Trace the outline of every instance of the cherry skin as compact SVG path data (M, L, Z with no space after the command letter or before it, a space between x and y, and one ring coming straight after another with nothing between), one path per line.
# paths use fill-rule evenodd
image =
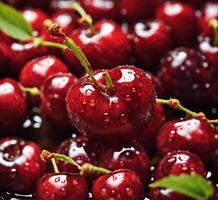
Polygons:
M74 136L70 139L66 140L58 147L57 152L65 155L76 161L81 166L86 163L90 163L95 165L97 164L98 156L98 152L100 152L101 146L99 149L99 145L95 142L86 137L82 136ZM74 166L70 164L61 161L57 161L57 164L60 171L64 172L79 173L78 169Z
M54 21L58 23L62 29L67 35L69 34L74 30L79 27L79 23L78 22L79 18L78 16L74 11L65 9L63 10L59 10L53 14L52 19Z
M66 108L66 103L65 98L70 87L77 81L76 77L69 73L58 73L53 75L52 75L47 78L44 83L41 90L41 105L42 115L55 127L63 131L72 130L72 126L71 126Z
M142 146L135 142L117 142L115 143L106 145L105 149L102 150L100 156L99 163L98 165L111 171L117 170L120 169L128 169L133 171L140 177L142 182L144 183L149 177L150 165L150 161L148 156Z
M73 2L74 4L75 0L51 0L50 3L49 8L53 11L69 9Z
M119 25L114 22L110 20L102 20L94 24L94 28L97 33L92 36L90 36L87 29L82 28L74 31L70 36L75 42L82 50L87 57L93 69L110 68L114 66L129 63L131 57L130 50L130 44L126 34L122 31ZM73 54L71 51L68 50L63 52L63 55L68 64L71 66L72 71L76 74L82 74L83 69L77 58Z
M125 169L121 169L113 172L109 174L102 176L101 177L97 179L92 188L93 200L106 200L110 199L119 200L144 200L144 187L140 180L140 178L133 172L129 170Z
M53 173L47 174L43 177L42 177L38 183L36 191L36 195L38 200L76 200L74 199L83 200L88 200L88 189L86 181L80 176L75 174L67 173Z
M205 162L209 160L213 155L217 148L217 141L218 137L217 133L214 128L211 127L206 120L190 117L181 119L167 122L161 129L157 138L157 147L160 153L163 155L174 150L187 150L194 153L200 157Z
M30 61L24 65L20 73L20 75L19 79L21 84L26 87L35 87L40 88L44 83L47 77L59 73L67 73L68 71L68 69L66 65L59 59L57 57L48 55L49 56L42 56Z
M155 20L150 20L148 21L142 21L137 23L133 26L132 35L132 44L137 63L146 69L153 69L158 65L161 58L162 57L167 53L171 46L171 37L169 27L162 23L162 22Z
M83 134L100 139L108 139L121 138L126 139L135 138L138 129L139 129L147 123L151 116L154 108L155 94L152 83L148 75L143 71L133 66L119 66L107 72L111 78L114 85L114 91L111 91L111 94L103 92L90 81L82 80L77 83L72 87L70 89L66 98L67 106L71 121ZM102 78L98 81L105 85L105 79Z
M15 130L21 127L27 116L27 106L25 101L25 97L22 91L20 86L16 81L12 79L7 78L5 79L0 79L0 133L2 134L6 134L6 132L16 131Z
M194 154L187 151L173 151L175 152L171 152L164 156L160 162L159 163L156 169L155 176L156 179L160 179L167 176L172 175L190 174L194 172L195 173L204 177L205 175L206 177L206 171L204 166L201 160L195 155Z
M163 105L159 104L155 104L155 109L153 114L149 122L148 123L141 132L139 138L138 136L138 141L142 144L145 149L149 151L153 147L155 146L156 139L159 131L164 123L166 122L166 118L164 109Z
M32 26L33 30L34 31L35 31L34 35L37 36L40 34L44 27L43 22L44 24L44 21L49 17L46 14L46 13L39 9L31 8L27 8L22 10L22 14L26 21Z
M82 6L89 15L91 15L94 21L97 21L104 18L104 19L108 19L117 20L119 19L119 7L117 2L113 0L80 0L80 2Z
M14 138L5 138L0 141L0 175L1 177L0 182L0 186L1 190L10 192L21 193L27 193L31 192L35 190L35 186L38 180L46 171L46 163L40 158L41 150L36 144L26 141L22 139Z
M132 1L133 0L121 0L119 4L121 14L123 19L127 21L129 23L133 23L139 20L152 17L155 11L155 10L162 1L163 0L148 0L144 1L138 0L134 0L134 4Z
M201 104L208 104L208 98L207 92L208 82L209 64L202 55L202 54L195 50L187 48L177 48L170 52L162 59L160 67L160 78L165 88L168 95L179 99L182 101L191 103L192 102L197 102Z
M176 2L165 2L157 9L156 14L156 18L162 21L166 24L171 28L173 40L173 44L176 46L187 46L189 47L194 45L196 41L197 37L199 31L197 30L199 29L197 19L195 15L195 13L193 9L190 5L184 3Z

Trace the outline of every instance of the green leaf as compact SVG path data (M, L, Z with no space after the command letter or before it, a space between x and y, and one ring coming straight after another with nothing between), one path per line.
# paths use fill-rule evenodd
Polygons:
M32 38L33 37L32 30L31 26L28 24L24 18L21 13L12 7L0 2L0 29L1 31L15 39L20 40L28 40Z
M155 188L167 188L173 190L173 191L192 198L196 200L206 200L210 198L213 194L213 188L210 182L198 175L193 173L194 174L189 175L185 175L185 174L178 176L169 176L159 180L149 185L150 187Z

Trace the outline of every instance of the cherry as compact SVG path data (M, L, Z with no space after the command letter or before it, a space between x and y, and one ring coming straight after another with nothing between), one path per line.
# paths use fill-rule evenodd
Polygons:
M16 76L20 71L23 66L24 65L29 61L37 57L48 54L47 53L47 48L43 47L34 47L31 41L30 42L24 43L22 43L14 42L9 45L3 44L5 43L0 43L1 60L2 66L5 66L5 70L8 74Z
M74 31L70 36L75 42L82 50L87 57L93 68L94 69L107 68L111 68L116 65L125 64L129 62L131 56L130 53L130 45L127 36L116 23L110 20L101 20L94 25L95 34L91 36L89 32L91 30L83 29L85 28L79 29ZM80 63L70 50L62 52L65 59L71 67L72 71L78 74L82 74L83 70Z
M149 178L150 162L150 161L147 154L143 148L142 146L135 142L126 142L120 141L122 142L114 142L116 143L106 145L105 149L102 150L100 155L99 164L102 167L112 171L119 169L129 169L133 171L140 177L142 182L144 183Z
M68 69L66 65L59 59L57 57L48 55L49 56L45 56L39 57L26 63L26 65L24 65L20 73L20 78L19 76L20 82L21 84L26 87L35 87L40 88L44 83L47 77L59 73L67 73L68 71Z
M10 44L13 42L13 39L1 31L0 32L0 39L1 43Z
M207 120L190 117L181 119L167 122L161 129L157 138L157 147L159 151L162 155L174 150L187 150L194 153L199 156L202 160L206 161L210 159L213 155L217 148L217 133L214 128L213 128L208 124Z
M42 150L37 145L31 142L26 141L22 139L14 138L5 138L0 141L0 175L1 177L0 182L0 186L1 190L6 191L18 193L27 193L35 190L35 185L38 180L46 171L46 164L42 160L40 156Z
M108 73L112 80L113 86L111 89L102 93L101 89L97 88L95 84L91 81L83 79L71 87L66 98L67 106L71 121L83 134L103 140L108 139L121 138L128 139L136 137L138 130L147 123L151 116L154 108L155 94L152 83L148 75L143 71L133 66L120 66L108 71ZM100 84L105 84L105 78L101 78L99 81Z
M137 20L141 20L143 19L152 17L157 7L162 1L163 0L149 0L143 1L139 0L135 0L133 4L132 0L121 0L119 4L120 10L121 16L122 14L123 19L130 23L133 23L137 21Z
M94 21L97 21L103 18L105 19L109 19L118 20L119 18L119 7L117 2L113 0L80 0L80 2L82 6L85 10L86 12L92 16Z
M27 22L31 25L33 29L36 33L33 34L36 36L38 36L40 34L44 27L43 22L44 24L44 21L49 17L46 14L46 13L39 9L29 8L27 8L22 10L22 14Z
M186 102L197 102L203 104L207 104L208 102L207 88L209 87L208 80L209 65L203 56L199 52L192 49L186 48L178 48L168 53L162 60L160 67L160 77L168 95L175 97Z
M151 148L155 146L155 142L159 131L164 123L165 123L166 119L164 108L161 104L155 104L155 109L153 114L149 122L148 123L141 132L138 139L139 141L143 146L146 150L151 150Z
M68 74L64 73L58 73L48 77L45 81L42 87L41 94L41 108L43 116L55 127L63 131L71 130L72 128L69 121L68 114L66 109L66 105L65 98L70 87L77 81L76 77L69 73Z
M22 91L20 86L15 80L7 78L3 79L0 79L0 130L1 134L13 131L21 127L23 122L25 121L27 114L27 106L25 101L25 97Z
M206 171L202 162L196 155L187 151L175 151L169 153L163 157L156 169L155 177L156 179L160 179L167 176L172 175L190 174L194 172L202 176L206 176Z
M74 199L81 200L87 200L88 198L88 189L86 181L80 176L75 174L67 173L68 172L64 173L53 173L47 174L43 177L42 177L38 183L37 187L36 194L38 200L76 200Z
M176 46L187 46L189 47L194 45L196 41L197 37L199 31L197 30L199 29L197 19L195 15L195 13L193 9L190 5L184 3L168 1L164 3L157 9L156 14L156 18L163 21L165 23L171 28L173 40L173 44Z
M74 0L51 0L50 2L50 6L49 6L52 11L55 11L63 9L63 10L68 9L69 9L71 5L76 1Z
M82 166L83 164L88 163L97 164L98 156L98 152L100 152L99 147L99 145L95 142L91 140L86 137L82 136L73 136L73 138L66 140L58 147L57 152L58 153L68 156ZM65 172L78 173L78 169L77 167L70 164L64 162L58 161L57 163L59 170Z
M121 169L113 172L109 174L102 176L101 177L97 179L92 188L93 200L106 200L110 199L119 200L143 200L144 198L144 188L138 176L133 172L129 170L125 169Z
M132 44L136 60L143 68L149 69L153 69L158 65L161 58L162 57L167 53L171 46L171 37L169 28L164 24L161 22L157 20L151 20L147 21L142 21L137 23L133 26L132 35Z
M66 33L66 34L70 34L73 30L79 27L79 23L78 22L79 18L77 14L74 11L70 10L62 9L64 10L59 10L53 14L52 19L53 21L57 22L60 26Z

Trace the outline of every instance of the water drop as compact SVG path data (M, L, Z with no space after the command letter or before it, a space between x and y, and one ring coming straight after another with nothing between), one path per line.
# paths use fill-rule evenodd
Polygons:
M127 187L126 190L127 196L132 196L134 192L133 191L132 189Z
M95 107L96 106L94 98L93 100L91 100L89 105L91 106L89 107Z
M136 88L132 88L132 92L134 93L138 92L136 90Z
M106 123L110 122L110 118L109 113L104 113L104 118L103 116L104 122L108 122Z
M130 95L126 95L125 100L128 102L132 101L132 97Z

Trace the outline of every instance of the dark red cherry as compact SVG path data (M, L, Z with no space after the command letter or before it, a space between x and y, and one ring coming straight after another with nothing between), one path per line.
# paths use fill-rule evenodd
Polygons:
M202 54L195 50L187 48L178 48L168 53L162 60L160 67L160 77L163 84L169 96L175 97L183 101L188 102L197 102L203 104L208 104L208 99L207 90L209 86L208 81L209 66L208 63L202 55Z
M44 83L47 77L61 72L63 73L67 73L68 71L68 69L66 65L59 59L57 57L48 55L48 56L39 57L35 59L30 61L24 65L20 73L20 75L19 79L21 84L26 87L35 87L40 88Z
M57 152L65 155L76 161L81 166L86 163L97 164L98 156L98 151L99 153L101 152L97 143L91 140L86 137L82 136L73 136L72 138L65 141L58 147ZM60 161L58 161L57 164L60 171L65 172L78 173L78 169L74 166L70 164Z
M173 190L167 189L160 189L156 188L158 189L151 189L149 195L150 200L192 200L192 198L189 198L177 193L173 192L171 191Z
M160 179L167 176L172 175L176 175L187 174L196 173L204 177L205 175L206 177L206 171L204 166L201 160L194 154L187 151L173 151L175 152L171 152L164 156L162 159L159 163L156 169L155 176L156 179Z
M64 173L55 173L47 174L43 177L42 177L38 183L37 187L36 194L38 200L88 200L88 189L86 181L80 176L75 174L67 173L68 172Z
M166 119L164 108L161 104L155 104L155 109L153 114L149 122L148 123L140 133L138 139L139 141L143 146L146 150L151 150L151 147L154 147L158 133L164 123L165 123Z
M42 47L34 47L31 41L30 42L24 43L20 43L14 42L8 45L4 44L5 43L0 43L0 49L1 55L0 62L5 69L6 72L10 75L17 76L23 66L24 65L29 61L37 57L48 54L47 49L48 48Z
M118 20L119 18L119 9L118 2L117 2L113 0L80 0L80 2L82 6L85 10L87 13L91 15L94 21L96 21L104 18L105 19L109 19Z
M174 150L187 150L194 153L200 157L204 161L210 160L217 148L217 141L218 137L217 133L214 128L211 127L206 120L190 117L181 119L167 122L162 128L159 133L157 140L157 147L160 153L163 155Z
M155 20L151 20L147 21L142 21L135 24L132 30L132 44L137 63L146 69L156 69L159 64L161 57L162 57L167 53L171 46L171 37L169 27L162 23L162 22Z
M74 40L76 44L80 46L82 50L87 57L93 69L110 68L114 66L129 63L131 57L130 50L130 46L129 41L127 37L127 34L122 31L120 26L114 22L110 20L104 20L97 22L94 26L96 33L92 36L89 35L88 30L84 29L79 29L75 31L69 36ZM63 52L65 59L71 67L71 70L77 74L81 74L83 72L83 68L78 60L71 51L68 50Z
M60 130L65 131L72 129L72 127L69 121L68 114L66 108L66 103L65 98L70 87L77 81L76 77L69 73L58 73L48 77L45 81L42 87L41 94L41 106L42 114L52 125Z
M156 18L163 21L166 25L167 24L171 29L173 40L173 42L174 46L187 46L189 47L194 45L196 41L197 37L199 31L197 30L199 29L197 20L194 9L189 5L184 3L178 2L172 2L168 1L164 3L157 9L156 14Z
M36 144L26 141L22 139L12 138L5 138L0 141L0 175L1 177L0 182L0 186L1 190L6 191L18 193L27 193L33 191L35 191L35 187L36 183L41 176L46 172L46 163L40 158L41 150Z
M163 0L148 0L144 1L140 0L134 0L134 4L132 1L133 0L122 0L119 2L120 12L121 14L123 19L130 23L133 23L139 20L152 17L155 11L155 10L162 1Z
M129 169L133 171L140 177L142 182L144 183L149 179L150 162L149 158L142 146L135 142L124 142L121 141L106 145L105 149L102 150L100 156L99 163L98 165L111 171L117 170L120 169Z
M199 24L200 30L200 34L203 36L213 36L213 31L211 27L210 26L210 20L214 19L218 19L218 3L216 2L207 2L202 9L198 12L197 13Z
M46 13L39 9L33 8L27 8L22 10L22 14L27 22L32 26L33 31L35 31L34 35L37 36L40 34L44 27L43 22L44 24L44 21L49 17L46 14Z
M7 132L15 131L17 129L21 127L27 116L27 106L25 101L25 97L22 91L20 86L16 81L12 79L7 78L5 79L0 79L0 133L3 134L7 134Z
M79 22L78 24L79 17L74 11L70 10L69 10L63 9L65 10L59 10L53 14L52 19L53 21L57 22L66 34L69 34L74 30L79 27Z
M154 108L155 94L152 82L149 77L144 71L133 66L120 66L108 71L114 85L114 91L108 93L103 92L98 88L89 80L83 79L71 87L66 98L68 111L72 122L83 134L100 139L109 139L120 138L127 139L134 138L138 132L138 129L142 128L147 123L151 116ZM102 84L106 84L105 78L98 79Z
M117 170L109 174L102 176L101 177L97 179L92 188L93 200L107 200L111 199L118 200L144 200L144 187L140 180L140 178L133 172L129 170L125 169L120 169L122 170Z

